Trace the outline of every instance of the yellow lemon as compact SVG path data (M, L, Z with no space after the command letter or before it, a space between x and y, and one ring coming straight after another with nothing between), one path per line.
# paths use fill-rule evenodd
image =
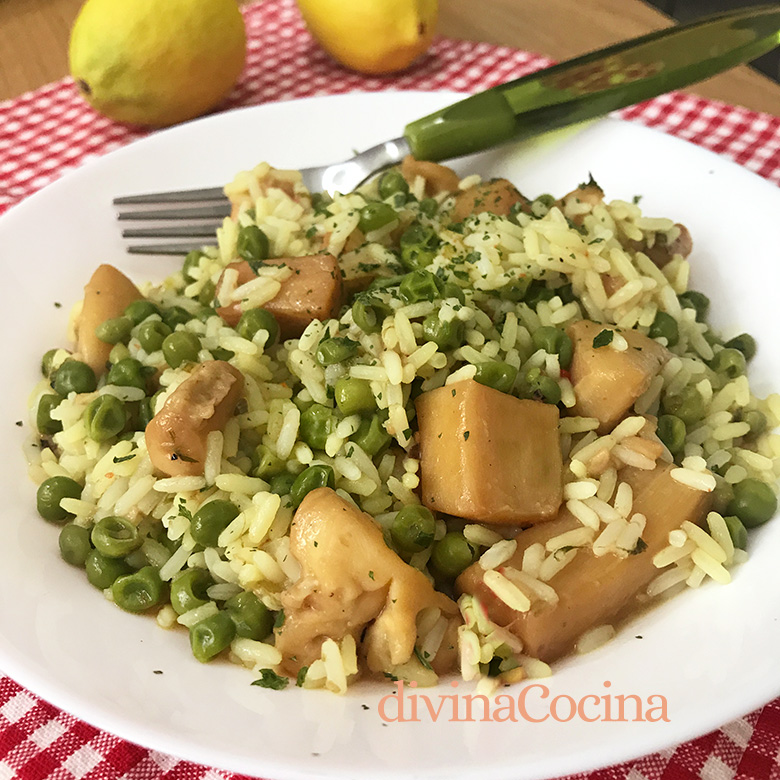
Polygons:
M438 14L438 0L298 0L299 8L310 31L327 52L345 66L367 74L384 74L404 69L429 48L433 37Z
M69 49L70 72L83 96L98 111L115 120L149 126L165 126L196 117L213 107L229 92L242 70L246 53L246 36L243 18L235 0L88 0L82 7L72 28Z

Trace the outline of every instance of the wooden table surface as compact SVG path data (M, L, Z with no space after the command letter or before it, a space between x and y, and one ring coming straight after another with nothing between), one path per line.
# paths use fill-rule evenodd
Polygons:
M547 55L557 60L565 59L608 44L669 25L669 19L640 0L440 0L439 33L448 36L507 45ZM70 26L83 0L0 0L0 100L13 97L67 75L67 45ZM747 66L742 66L691 88L697 94L780 116L780 86Z

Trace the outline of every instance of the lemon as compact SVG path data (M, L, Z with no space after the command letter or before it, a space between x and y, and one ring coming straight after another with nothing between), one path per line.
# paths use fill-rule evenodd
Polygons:
M298 0L298 5L308 29L328 53L345 66L367 74L382 74L401 70L409 65L431 45L438 14L438 0Z
M70 72L83 96L96 110L117 121L148 126L166 126L198 116L216 105L230 90L242 70L246 53L246 36L243 19L235 0L86 0L72 27L69 49Z

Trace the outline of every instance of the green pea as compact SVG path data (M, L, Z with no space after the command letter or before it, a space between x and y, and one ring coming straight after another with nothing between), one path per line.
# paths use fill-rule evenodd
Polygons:
M197 297L198 302L208 309L208 311L202 311L198 313L198 317L204 321L212 316L218 316L215 310L211 308L215 298L216 290L216 285L211 281L207 281L203 286Z
M771 486L766 483L754 478L747 478L733 486L734 496L727 509L728 515L736 515L748 529L757 527L768 521L775 513L777 509L777 498Z
M389 307L373 298L366 297L364 298L356 298L351 310L354 323L366 333L380 333L385 317L393 311Z
M217 546L219 536L239 513L239 508L230 501L218 499L205 504L196 512L190 525L190 532L194 540L205 547L213 547Z
M499 297L504 300L516 303L524 301L528 293L532 281L531 277L524 276L514 280L499 290Z
M123 610L135 613L143 612L159 604L164 600L166 593L166 588L159 575L159 571L154 566L146 566L134 573L118 577L111 585L111 590L114 601Z
M388 204L381 201L371 201L361 208L358 227L364 233L369 233L380 229L397 220L398 216L394 208Z
M561 389L557 382L552 378L544 374L537 368L532 368L526 375L526 383L533 398L540 400L553 405L557 405L561 399Z
M137 333L137 337L142 347L147 353L151 353L161 349L164 339L172 333L172 328L163 322L158 320L151 320L144 322L139 326Z
M411 504L403 507L396 515L390 527L390 536L396 548L401 552L411 554L425 550L433 544L436 524L433 514L426 508L420 505Z
M50 436L62 431L62 421L51 418L51 413L63 400L62 396L55 394L46 394L40 397L36 413L36 425L38 430L41 434Z
M235 353L229 350L224 349L219 347L216 347L210 351L215 360L228 361L233 358Z
M261 444L255 448L251 458L252 462L252 475L265 479L277 475L285 470L285 462L275 455L269 448Z
M59 349L55 348L47 351L43 356L41 362L41 372L44 377L48 379L50 378L53 372L53 360Z
M240 228L237 241L236 249L238 256L247 261L252 262L260 262L265 260L269 257L270 247L268 238L264 232L256 225L248 225Z
M307 444L315 450L324 450L327 438L335 429L335 422L332 409L320 404L314 403L302 412L299 425L299 437Z
M746 370L746 359L742 352L736 349L730 348L725 348L715 354L709 364L713 371L730 379L734 379L744 374Z
M372 458L381 452L384 448L388 446L392 438L385 429L378 415L373 415L371 418L362 420L358 429L351 437L351 441L358 445L362 450Z
M147 384L147 378L145 370L141 362L133 358L128 357L117 362L110 367L107 377L108 384L131 387L146 390Z
M499 361L492 361L479 364L476 367L476 372L474 378L477 382L505 393L510 393L518 374L518 368L507 363Z
M123 316L106 320L96 327L95 332L96 336L102 341L114 345L121 342L126 342L129 337L134 323L129 317Z
M177 325L185 324L193 318L189 311L179 306L173 306L162 312L162 318L164 323L167 324L172 331L176 329Z
M465 335L465 324L456 317L447 322L442 321L437 312L433 312L426 317L423 321L423 334L426 340L435 342L438 347L442 351L454 349L462 345Z
M94 548L88 554L85 563L85 567L88 581L95 587L104 590L112 586L116 579L132 572L129 566L123 559L106 557Z
M384 173L379 179L378 188L380 197L384 200L389 198L399 193L405 196L409 193L409 186L401 173L398 169L391 169Z
M535 198L530 205L531 212L536 218L543 218L556 203L556 200L554 196L550 194L542 194Z
M319 363L323 366L333 365L347 360L355 355L360 343L347 337L336 337L323 340L319 345L316 351L316 357Z
M555 354L559 356L559 366L564 369L568 368L572 360L573 348L571 339L564 330L551 326L541 326L532 335L532 341L535 349L542 349L550 355Z
M280 496L289 495L296 478L294 474L286 472L272 478L269 485L269 490L270 492Z
M228 612L221 611L193 625L189 630L192 653L199 662L206 663L229 646L236 634L235 625Z
M89 530L73 523L69 523L62 528L59 535L59 548L62 559L73 566L84 567L88 556L92 548L90 542L90 534Z
M680 392L674 395L668 395L664 398L662 406L665 412L676 416L682 420L686 427L692 425L697 422L703 417L706 410L706 404L700 392L693 385L689 385L682 388Z
M170 599L171 605L176 613L180 615L192 609L203 606L209 602L207 590L213 583L212 579L208 571L204 569L192 568L180 572L173 578L170 588Z
M145 429L154 417L154 408L156 395L153 397L148 397L143 399L139 402L138 411L136 417L136 430L145 430Z
M444 299L451 298L455 298L461 305L465 304L465 294L462 288L457 284L453 282L446 282L444 285L441 297Z
M732 485L719 475L715 473L716 483L715 489L711 492L712 505L712 509L725 517L728 507L734 497Z
M710 305L710 301L708 297L702 293L694 290L690 290L683 293L679 297L679 301L684 308L693 308L696 312L696 321L705 321Z
M228 599L225 603L225 610L235 625L236 635L258 641L265 639L273 631L274 616L253 592L244 591Z
M745 410L742 415L742 421L747 422L750 427L750 434L759 435L765 431L767 427L767 418L760 410Z
M555 297L555 291L547 286L546 282L542 280L535 280L530 283L525 297L524 302L533 309L535 309L541 301L548 301Z
M724 346L723 341L711 328L707 327L703 330L702 334L705 340L710 346L714 348L715 346L722 347Z
M312 192L311 197L312 207L316 215L325 215L330 216L329 207L333 202L333 198L326 192Z
M124 402L112 395L106 394L94 399L87 408L84 415L84 422L86 427L87 435L95 441L100 442L107 441L117 435L124 427L128 420L128 416Z
M409 304L423 301L427 301L431 302L440 297L440 289L441 283L434 274L424 270L417 270L411 272L404 276L399 286L399 296L405 303Z
M66 397L72 392L79 393L93 392L97 386L97 380L93 369L83 362L68 358L57 370L54 379L54 389L60 395Z
M371 411L376 408L376 402L368 380L349 377L343 377L336 381L334 398L337 406L343 415L347 416L358 413Z
M403 234L400 239L401 263L408 271L421 270L428 266L436 256L440 241L434 229L415 222Z
M750 361L755 356L757 347L755 339L749 334L743 333L731 339L724 344L726 348L739 350L744 356L746 361Z
M372 292L386 290L393 287L397 287L403 279L405 274L394 276L385 276L377 277L370 282L367 292Z
M236 327L237 333L244 338L251 341L259 330L264 330L269 334L265 346L271 346L276 342L279 336L280 329L277 321L273 314L262 308L247 310L242 315Z
M649 336L654 339L662 337L665 338L669 347L675 346L679 341L679 329L678 324L675 318L666 312L662 311L658 311L649 330Z
M678 416L667 414L659 416L657 427L657 435L673 456L683 451L686 434L686 425Z
M476 560L476 549L469 543L461 532L448 532L443 538L434 543L431 558L432 564L437 571L446 577L453 578L457 576Z
M723 518L725 522L734 547L738 549L746 549L748 538L747 530L738 517L732 515L728 515Z
M91 543L102 555L112 558L121 558L140 547L143 541L136 526L126 518L119 516L107 516L96 522L91 531Z
M120 343L113 346L109 354L108 363L114 365L119 362L130 357L130 352L128 348L125 344Z
M178 331L166 336L162 344L162 349L164 357L169 366L176 368L187 362L196 362L201 346L199 338L194 334L184 331Z
M38 513L46 520L60 525L74 516L62 508L59 503L65 498L80 498L82 493L82 486L74 480L65 476L55 476L47 479L38 487L36 495L36 504Z
M160 311L157 305L150 301L145 299L139 299L129 304L125 310L124 315L132 321L134 325L138 325L152 315L159 315Z
M188 282L192 282L196 281L196 277L192 273L192 271L199 267L201 259L204 256L202 252L198 250L192 250L185 257L182 268L182 272L184 279Z
M573 290L573 285L570 283L561 286L555 289L555 293L561 300L565 304L577 301L578 300Z
M421 213L430 218L432 218L437 214L439 207L439 203L433 198L425 198L419 202L419 209Z
M293 508L297 508L308 493L315 489L323 487L335 488L335 476L333 470L330 466L322 465L315 465L307 468L297 476L290 489L290 497Z

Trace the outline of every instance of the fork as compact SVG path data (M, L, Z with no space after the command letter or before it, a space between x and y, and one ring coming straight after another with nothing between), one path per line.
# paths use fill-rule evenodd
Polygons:
M119 212L118 220L176 220L199 221L194 224L182 224L164 227L140 228L129 228L122 231L123 238L213 238L216 230L231 212L231 205L221 187L119 197L112 202L116 205L142 205L180 203L193 203L208 204L190 208L159 209ZM377 145L342 163L301 169L304 185L312 192L349 192L361 185L374 174L400 162L412 150L404 136ZM128 252L138 254L183 254L203 246L203 242L188 241L184 243L141 245L128 245Z
M398 163L409 153L418 160L437 161L453 159L594 118L672 90L684 87L768 52L777 46L780 35L780 10L776 4L714 15L708 18L641 36L567 61L476 94L406 125L402 136L370 148L343 162L301 170L304 183L311 192L350 192L381 171ZM221 187L201 189L119 197L113 201L115 205L128 206L191 203L206 204L186 208L121 211L118 220L180 221L176 226L124 229L123 238L213 238L217 228L232 209ZM186 243L131 245L127 251L139 254L184 254L205 244L191 240Z

